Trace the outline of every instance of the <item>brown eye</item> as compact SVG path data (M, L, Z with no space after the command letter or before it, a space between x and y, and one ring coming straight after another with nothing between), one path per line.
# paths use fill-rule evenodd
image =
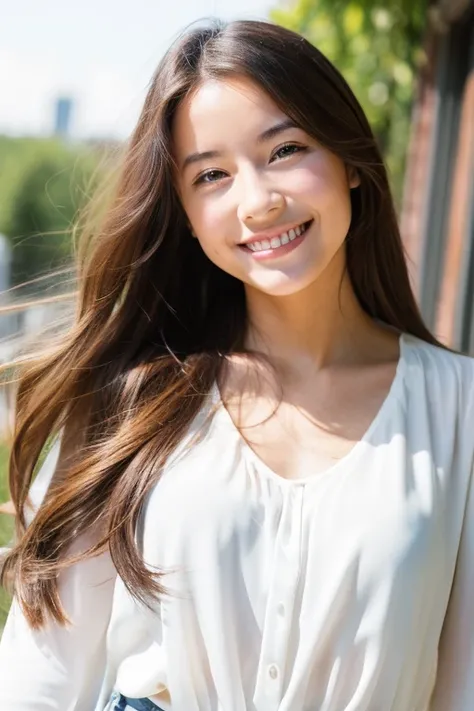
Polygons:
M194 185L201 184L218 182L219 176L225 175L223 171L215 170L210 170L203 173L194 181Z
M276 157L281 158L285 158L290 156L298 152L305 151L306 147L300 145L294 144L286 144L280 147L273 155L272 158Z

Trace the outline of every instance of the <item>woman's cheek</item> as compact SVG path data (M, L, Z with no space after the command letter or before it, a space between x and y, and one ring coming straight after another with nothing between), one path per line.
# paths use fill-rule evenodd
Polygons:
M197 234L201 237L203 242L206 246L206 251L211 251L216 254L222 254L225 246L225 235L229 234L230 226L229 222L231 218L218 209L211 207L201 214L196 226L198 227Z
M197 236L200 243L201 247L211 261L221 264L229 259L229 250L224 237L226 233L223 225L216 220L211 220L205 223L202 223L196 231Z
M346 181L344 165L338 159L327 152L321 150L312 152L302 161L301 165L293 169L290 175L286 176L286 184L293 198L317 209L323 208L325 204L333 206L335 200L345 199L348 191Z
M295 202L305 204L310 207L318 202L318 197L327 191L327 184L324 175L309 168L295 168L285 178L280 188L287 196L292 198Z

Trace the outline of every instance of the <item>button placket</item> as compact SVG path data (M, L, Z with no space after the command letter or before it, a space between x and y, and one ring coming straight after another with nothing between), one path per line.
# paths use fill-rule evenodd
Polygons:
M282 696L282 687L292 621L294 601L300 573L301 543L301 523L304 486L291 485L286 492L282 514L275 544L275 556L272 582L269 591L262 644L262 650L254 700L258 709L278 709Z

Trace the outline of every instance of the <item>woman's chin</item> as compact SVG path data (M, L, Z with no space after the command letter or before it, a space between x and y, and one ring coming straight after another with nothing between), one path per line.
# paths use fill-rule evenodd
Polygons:
M298 275L294 274L275 273L272 279L252 280L248 280L245 284L245 288L250 290L257 291L268 296L279 297L285 297L294 295L302 292L313 284L317 279L319 275L311 274L306 273Z

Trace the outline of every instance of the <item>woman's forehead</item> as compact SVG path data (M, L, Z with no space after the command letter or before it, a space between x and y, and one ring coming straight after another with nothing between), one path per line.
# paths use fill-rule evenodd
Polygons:
M243 137L247 139L256 138L271 125L287 117L267 93L257 84L248 79L239 77L225 80L206 80L181 103L176 112L173 128L173 133L176 153L180 154L184 152L213 150L222 143L234 142Z

